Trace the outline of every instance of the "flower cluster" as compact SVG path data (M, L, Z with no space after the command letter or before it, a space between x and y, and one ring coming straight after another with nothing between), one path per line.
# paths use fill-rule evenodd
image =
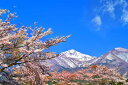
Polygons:
M29 63L30 68L28 69L30 69L35 66L31 65L32 64L37 62L37 63L41 61L44 62L44 61L58 56L58 54L53 53L55 52L50 52L46 51L46 49L50 49L48 48L57 44L65 41L70 36L62 37L58 38L58 37L44 41L44 39L42 42L42 38L46 36L47 35L52 34L52 32L51 28L46 31L45 32L44 28L35 26L33 27L27 27L23 26L19 27L15 24L11 24L11 19L15 17L15 14L11 13L5 9L0 9L0 44L0 71L1 75L4 71L4 73L8 73L9 72L8 76L10 76L12 72L13 74L14 69L13 68L18 66L22 67L22 69L27 66ZM4 17L4 20L2 17L3 14L7 15L7 18ZM40 70L39 67L34 67L38 70ZM22 71L27 73L28 70L24 71ZM7 79L8 81L7 77L3 80ZM34 74L33 71L32 73ZM20 67L19 69L21 69ZM7 12L9 13L6 13Z
M105 85L107 84L107 85L112 82L121 82L125 85L126 83L126 79L120 74L115 70L117 69L109 68L108 68L105 66L91 65L93 66L89 66L85 69L80 70L73 72L66 71L58 72L54 72L50 73L53 75L51 77L47 76L49 77L46 77L46 81L48 81L59 80L60 82L64 81L65 82L69 82L67 83L78 81L83 81L87 83L90 82L92 82L92 85L99 85L99 83L105 83ZM94 83L96 84L93 84Z

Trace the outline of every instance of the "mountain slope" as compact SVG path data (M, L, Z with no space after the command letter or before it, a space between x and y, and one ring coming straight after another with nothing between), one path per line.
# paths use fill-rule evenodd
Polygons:
M61 54L60 56L49 61L52 65L53 64L51 68L53 69L57 69L55 70L60 69L58 70L66 68L71 68L84 67L82 66L89 63L85 63L88 61L94 59L94 57L80 53L80 52L74 50L70 50L62 53Z
M69 50L65 52L61 53L61 55L60 56L49 61L49 62L51 65L51 69L54 70L62 70L73 69L73 70L81 68L85 66L86 65L104 65L111 68L118 68L118 71L123 74L127 72L128 72L128 49L122 48L116 48L103 55L99 57L94 57L84 54L81 53L75 50Z
M116 48L112 50L98 58L96 62L92 63L98 65L104 65L108 67L115 68L117 68L119 72L123 74L127 72L128 72L128 50L123 48Z

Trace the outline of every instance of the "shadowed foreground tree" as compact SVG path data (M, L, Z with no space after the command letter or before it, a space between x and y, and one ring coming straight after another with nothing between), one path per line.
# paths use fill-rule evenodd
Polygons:
M43 30L45 29L41 27L39 28L35 26L34 28L30 27L27 27L23 26L19 28L17 28L16 24L12 24L10 23L11 19L15 17L15 15L11 13L4 9L0 9L0 48L0 83L4 84L5 85L9 84L10 85L12 84L13 85L19 84L19 82L16 82L15 78L16 79L23 77L25 79L23 80L28 79L31 83L31 80L33 80L32 85L42 85L43 83L44 74L48 73L47 72L47 67L40 62L45 62L45 60L48 60L58 56L59 55L52 52L47 52L46 49L57 44L61 42L63 42L70 36L62 37L59 38L57 37L54 39L50 39L45 41L41 41L42 38L47 35L52 34L51 28L46 31ZM7 17L5 20L5 16L3 17L2 18L3 14L7 15ZM20 74L17 74L16 71L18 72L20 69ZM22 72L24 72L24 75L22 75ZM30 32L31 30L31 34ZM43 75L40 75L41 74ZM37 80L39 81L36 81Z

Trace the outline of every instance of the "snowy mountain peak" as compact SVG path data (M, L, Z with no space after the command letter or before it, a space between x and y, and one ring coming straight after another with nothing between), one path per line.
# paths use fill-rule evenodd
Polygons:
M63 52L64 53L74 53L79 52L73 49L72 49L70 50Z
M119 48L115 48L114 50L119 51L128 51L128 49L123 48L121 47L117 47Z
M69 50L61 53L61 55L56 58L55 58L51 61L50 62L54 63L55 66L54 67L60 68L64 67L62 68L70 68L83 67L83 65L88 64L87 61L94 59L94 57L84 54L81 53L73 49Z
M128 49L123 48L119 47L118 48L114 48L114 49L106 53L99 57L95 57L81 53L73 49L66 51L61 53L61 55L51 60L48 61L52 64L51 69L56 70L64 70L68 68L69 69L76 68L80 68L85 66L86 65L104 65L111 68L112 67L117 67L119 68L119 72L124 73L128 71ZM123 69L125 70L122 70Z
M95 57L93 57L89 55L83 54L73 49L69 50L60 54L63 56L65 55L67 57L73 58L77 59L84 60L86 59L87 61L94 58Z

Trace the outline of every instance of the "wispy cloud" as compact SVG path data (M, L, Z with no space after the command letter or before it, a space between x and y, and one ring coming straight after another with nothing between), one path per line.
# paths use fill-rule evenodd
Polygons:
M122 22L123 20L123 24L128 24L128 11L127 10L123 10L123 11L121 18Z
M125 0L116 0L115 3L116 5L120 5L123 9L127 8L128 4L128 2Z
M103 4L102 9L103 7L103 12L107 12L110 13L112 17L114 17L119 14L115 14L115 10L118 10L119 11L121 15L120 14L120 18L115 18L118 19L124 24L128 24L128 11L127 10L128 6L128 2L125 0L101 0L101 1ZM104 14L105 14L106 13L104 13Z
M102 7L103 7L103 11L105 14L105 12L109 13L111 17L115 17L115 12L114 14L115 9L115 5L116 6L114 2L112 1L103 0L105 1L102 3L104 3Z
M128 0L100 0L100 2L101 6L97 9L96 14L98 14L98 16L96 16L92 19L92 23L96 26L96 30L100 31L102 26L102 28L104 28L103 24L105 24L105 21L102 21L107 19L107 17L110 19L114 19L116 21L114 22L119 22L121 26L122 25L128 25ZM110 16L106 16L106 14L109 15L110 15ZM101 17L102 15L102 19Z
M92 19L92 21L98 28L98 30L101 30L101 25L103 28L102 24L106 22L102 21L101 17L101 15L103 19L104 17L104 15L109 14L111 18L117 20L115 21L119 21L124 25L128 25L128 1L126 0L100 0L101 6L96 10L99 10L98 13L95 13L99 15L97 16ZM111 19L110 17L109 19Z
M97 27L97 29L95 30L99 31L101 29L102 21L100 16L95 16L92 20L92 21Z

